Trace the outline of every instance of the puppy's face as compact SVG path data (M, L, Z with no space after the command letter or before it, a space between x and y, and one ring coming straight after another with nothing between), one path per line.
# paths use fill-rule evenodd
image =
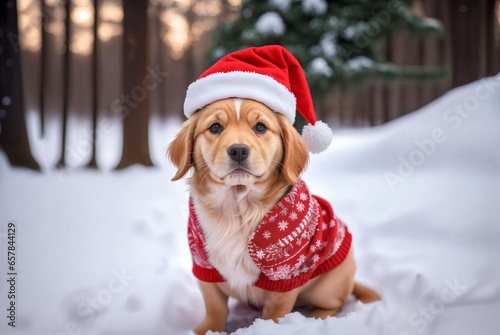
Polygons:
M204 162L208 168L207 172L217 181L229 185L246 185L260 179L265 179L276 170L283 157L283 147L280 135L280 125L275 113L262 104L251 100L233 99L227 99L212 103L199 112L200 113L195 134L194 157L194 162Z
M213 103L198 111L183 125L183 129L169 147L170 159L179 169L173 180L181 178L191 167L195 167L195 172L203 179L209 177L216 182L231 186L238 185L250 185L258 181L264 181L281 174L292 184L296 182L308 159L307 151L304 144L295 130L283 115L274 112L264 105L256 101L245 99L225 99Z

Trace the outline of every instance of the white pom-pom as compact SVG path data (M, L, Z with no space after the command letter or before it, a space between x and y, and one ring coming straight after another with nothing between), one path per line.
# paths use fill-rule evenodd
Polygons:
M314 153L319 153L327 149L331 143L333 138L333 133L326 123L320 121L316 121L315 125L309 124L305 126L302 131L302 138L306 144L309 152Z

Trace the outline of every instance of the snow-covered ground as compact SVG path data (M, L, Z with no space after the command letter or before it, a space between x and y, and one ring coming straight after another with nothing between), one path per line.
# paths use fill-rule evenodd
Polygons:
M324 320L310 320L297 313L289 314L277 324L258 319L258 311L233 301L228 328L237 335L264 334L498 334L500 324L500 75L456 89L420 110L380 127L337 132L332 146L327 152L313 156L304 177L313 192L330 200L339 216L348 224L353 236L358 269L357 280L376 288L383 297L382 301L366 305L351 299L338 316ZM48 169L43 173L9 167L4 154L0 154L0 334L67 334L118 335L179 334L195 326L203 317L204 307L194 279L190 272L191 261L186 236L188 194L184 182L170 183L174 170L163 157L166 144L157 141L152 152L155 161L164 160L159 168L132 167L121 172L104 172L75 169L59 172ZM16 227L15 299L9 299L7 252L9 222ZM8 326L10 301L15 301L16 315L15 328ZM35 153L39 159L45 152Z

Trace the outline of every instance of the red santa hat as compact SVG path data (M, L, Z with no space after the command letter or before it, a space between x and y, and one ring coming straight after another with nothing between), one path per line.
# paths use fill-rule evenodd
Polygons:
M269 45L261 47L254 47L232 53L224 57L207 70L194 82L188 88L184 104L184 114L189 118L198 110L215 101L228 98L245 98L254 100L264 104L274 111L282 114L293 124L295 120L296 110L310 123L303 128L302 137L311 153L318 153L323 151L330 145L333 135L331 130L326 123L316 120L312 100L307 82L303 71L299 63L293 55L280 45Z

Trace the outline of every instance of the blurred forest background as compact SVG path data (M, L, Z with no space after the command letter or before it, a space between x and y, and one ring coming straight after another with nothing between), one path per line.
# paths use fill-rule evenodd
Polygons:
M1 66L0 145L12 165L39 169L39 165L31 153L25 118L34 116L39 126L37 133L42 138L47 135L47 125L52 120L59 120L61 134L59 168L67 165L68 122L80 122L93 129L87 168L97 168L96 152L100 128L119 121L123 129L123 150L117 170L134 164L153 165L149 155L148 126L152 120L182 119L182 106L187 87L208 67L220 45L227 43L229 49L238 47L239 35L231 38L221 33L221 24L241 22L250 17L244 8L265 2L233 0L121 0L7 0L0 3ZM415 0L406 2L413 18L418 17L436 28L434 34L420 34L393 27L377 38L376 54L390 64L442 68L447 75L430 76L423 81L389 79L375 75L346 89L337 87L322 93L315 101L317 112L322 119L338 126L370 126L384 123L421 107L454 87L500 72L500 0ZM365 1L337 2L344 6L355 4L354 13L365 5L367 17L376 17L378 12L367 4L387 5L390 1ZM295 24L296 31L325 13L312 11ZM282 0L268 0L276 5L293 2ZM273 42L281 44L277 35ZM307 1L314 5L322 1ZM436 18L432 22L423 18Z

